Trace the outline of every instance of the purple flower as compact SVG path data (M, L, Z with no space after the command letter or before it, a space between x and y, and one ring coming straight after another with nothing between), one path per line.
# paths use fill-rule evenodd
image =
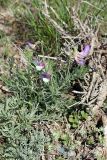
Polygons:
M75 61L80 65L82 66L85 65L85 61L83 60L81 60L77 61L79 60Z
M51 77L52 76L48 73L47 72L43 72L41 75L42 80L46 83L48 83L50 81Z
M36 67L37 70L40 71L45 68L45 64L41 61L35 60L34 63Z
M85 63L85 62L84 58L87 57L88 53L89 54L91 47L90 45L86 45L82 51L76 55L75 59L78 64L80 65L84 65Z
M86 45L81 53L83 53L81 54L85 57L89 54L91 47L90 45Z

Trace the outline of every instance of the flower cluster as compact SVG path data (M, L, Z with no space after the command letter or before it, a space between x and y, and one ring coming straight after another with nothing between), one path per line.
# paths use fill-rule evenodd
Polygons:
M91 47L90 45L85 45L84 49L79 53L75 56L75 61L76 59L77 64L82 65L86 64L85 63L85 62L84 58L87 57L88 53L89 54Z
M47 72L45 72L45 63L43 61L39 60L35 60L34 63L36 67L36 70L39 71L43 71L40 76L41 79L46 83L48 83L51 79L51 74Z

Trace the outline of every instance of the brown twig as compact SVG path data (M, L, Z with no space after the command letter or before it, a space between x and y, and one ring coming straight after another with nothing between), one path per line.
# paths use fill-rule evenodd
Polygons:
M92 80L90 86L88 90L88 92L84 97L82 100L82 102L83 102L87 101L87 103L90 97L90 95L95 84L98 77L99 77L97 73L95 71L92 76Z

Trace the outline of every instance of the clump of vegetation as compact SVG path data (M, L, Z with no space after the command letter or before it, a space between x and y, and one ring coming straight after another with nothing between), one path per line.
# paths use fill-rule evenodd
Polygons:
M106 110L102 105L105 99L106 94L103 94L102 87L101 87L105 81L104 77L106 77L105 65L106 57L103 63L100 58L105 56L98 57L97 53L102 46L103 45L98 46L97 40L105 43L105 39L102 39L102 29L98 27L100 23L104 28L106 25L106 1L80 1L58 0L51 1L47 0L43 1L39 0L23 1L12 2L12 1L0 0L0 4L2 7L6 6L6 10L11 8L14 14L14 18L11 24L13 34L7 35L4 30L0 37L0 48L2 52L0 59L0 131L0 159L7 160L22 160L36 160L55 159L59 160L70 159L96 159L105 157L104 146L105 132L103 132L105 124L102 118L105 114ZM83 50L85 45L91 45L91 56L83 57L81 53ZM80 59L84 60L83 66L76 62L76 56ZM99 104L101 105L99 110L95 110L93 111L94 107ZM98 113L99 117L94 114L95 111ZM103 98L99 95L104 95ZM99 67L99 62L101 67Z
M11 3L11 0L0 0L0 6L2 7L6 7L10 4L8 3Z

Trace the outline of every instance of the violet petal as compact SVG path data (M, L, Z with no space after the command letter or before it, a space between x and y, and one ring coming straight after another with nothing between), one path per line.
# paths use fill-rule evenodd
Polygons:
M90 45L86 45L83 50L79 53L78 54L75 58L76 62L80 65L84 65L85 63L85 62L84 58L89 54L91 47Z
M40 77L41 77L44 82L46 82L46 83L50 81L51 77L51 75L49 73L45 72L43 72Z
M91 47L90 45L86 45L83 50L82 52L84 57L85 57L89 54Z
M40 71L43 69L44 69L45 65L42 61L35 60L34 63L36 67L37 70Z

